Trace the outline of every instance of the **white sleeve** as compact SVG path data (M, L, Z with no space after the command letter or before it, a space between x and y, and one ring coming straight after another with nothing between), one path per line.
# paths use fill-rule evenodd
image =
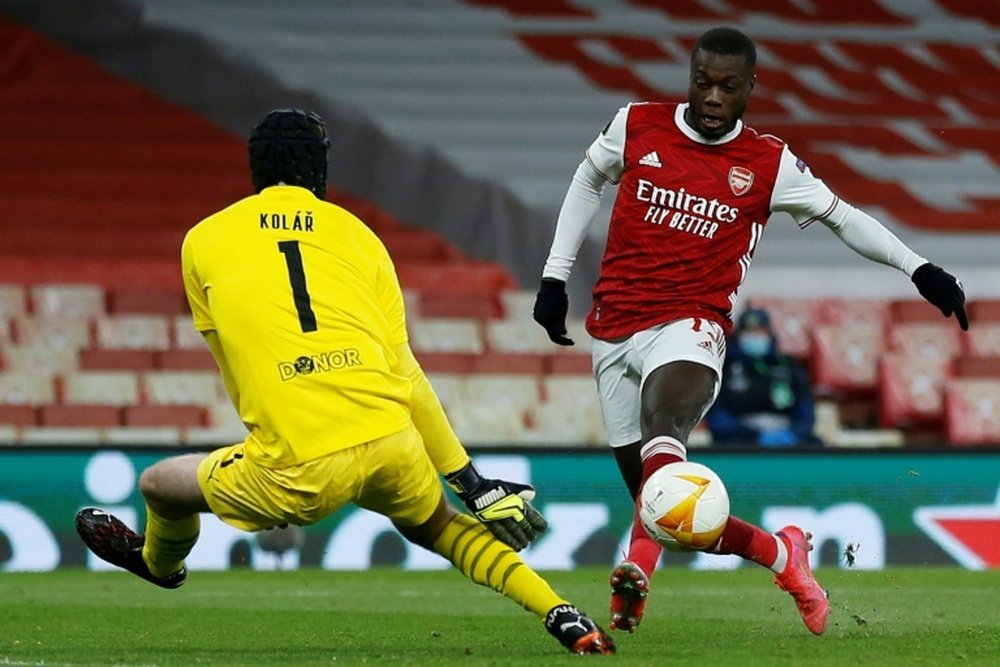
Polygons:
M928 261L916 254L878 221L866 213L841 200L819 179L812 175L808 167L785 146L783 150L770 209L790 213L802 229L818 219L833 231L848 247L868 259L897 268L910 276L916 268Z
M609 182L616 184L620 181L624 168L624 148L626 132L626 123L630 106L620 108L612 120L586 151L586 158L601 175Z
M828 227L848 246L861 255L871 260L894 267L902 271L908 276L912 276L914 270L928 261L915 253L873 217L839 199L832 212L820 221Z
M782 211L790 214L798 224L800 228L804 228L813 222L830 214L839 199L830 191L823 181L815 177L807 165L790 151L786 144L783 148L770 205L771 211Z
M584 159L577 168L565 197L557 219L554 237L541 277L554 278L565 282L568 278L580 247L595 216L600 207L600 198L607 181L589 160Z
M624 170L624 151L625 131L628 107L623 107L586 151L586 156L575 171L558 216L554 237L542 276L567 281L579 250L590 226L600 207L600 199L607 182L618 183Z

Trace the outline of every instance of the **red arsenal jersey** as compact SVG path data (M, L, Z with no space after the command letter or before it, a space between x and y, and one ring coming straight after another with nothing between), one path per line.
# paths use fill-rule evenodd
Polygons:
M606 248L587 324L588 332L600 339L620 338L664 322L691 317L709 318L729 330L738 287L742 283L771 211L771 201L784 144L778 139L738 125L735 137L723 143L701 143L684 132L675 121L678 105L646 103L629 105L625 125L621 178L611 218Z

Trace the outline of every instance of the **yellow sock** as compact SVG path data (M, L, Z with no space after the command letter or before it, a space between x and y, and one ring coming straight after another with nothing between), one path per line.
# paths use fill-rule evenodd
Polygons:
M434 550L449 560L467 577L476 583L489 587L521 605L543 619L548 611L555 606L568 603L552 590L550 585L536 573L510 548L495 538L480 522L466 515L459 514L448 524L434 543Z
M153 512L147 504L146 510L147 514L143 558L153 575L159 577L168 576L183 568L184 560L196 543L200 530L200 519L197 513L180 520L167 520Z

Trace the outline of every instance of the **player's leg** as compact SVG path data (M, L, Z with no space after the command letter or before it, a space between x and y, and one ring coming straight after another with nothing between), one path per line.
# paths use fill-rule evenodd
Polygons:
M731 516L717 544L705 551L718 554L734 554L768 568L774 572L776 584L791 595L807 628L815 634L823 634L829 611L829 603L827 593L815 580L809 562L809 553L812 549L811 535L797 526L787 526L772 534L735 516Z
M476 519L458 512L447 502L441 482L425 451L418 432L413 428L373 443L367 465L372 473L357 504L388 516L403 536L414 543L442 555L469 579L498 592L545 620L547 629L573 652L598 653L614 652L614 645L601 628L556 593L547 582L529 567L515 551L500 541Z
M641 361L635 354L631 339L615 342L597 340L593 341L593 365L605 428L618 467L633 502L638 492L642 472L640 414ZM610 578L612 593L610 603L611 627L632 632L642 618L649 589L649 581L661 553L661 547L648 536L638 521L633 521L627 552L624 559L614 568Z
M77 530L90 549L100 557L162 587L175 588L183 584L187 574L183 561L197 540L200 527L198 512L209 510L198 484L198 467L206 455L194 454L170 458L159 462L144 471L140 478L140 487L147 504L146 528L143 535L136 533L115 517L95 508L87 508L78 513L76 520Z

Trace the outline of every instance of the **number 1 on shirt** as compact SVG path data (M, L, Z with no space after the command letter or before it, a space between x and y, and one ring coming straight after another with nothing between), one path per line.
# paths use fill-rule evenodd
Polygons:
M295 305L301 328L304 333L312 332L317 330L316 318L311 306L311 302L307 287L301 255L298 241L282 241L277 243L279 251L284 255L287 268Z

